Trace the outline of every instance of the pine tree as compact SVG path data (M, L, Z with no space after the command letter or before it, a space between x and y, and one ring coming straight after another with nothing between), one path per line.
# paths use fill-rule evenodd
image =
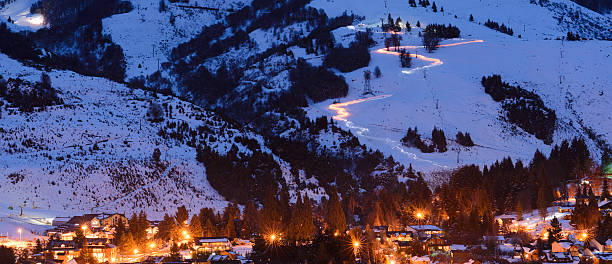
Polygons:
M158 228L158 232L156 235L156 237L164 241L169 241L172 237L172 232L175 231L177 224L176 226L175 218L170 216L166 213Z
M215 236L216 232L216 231L212 223L210 218L206 218L205 222L203 226L203 232L204 236L209 237Z
M203 233L202 223L201 223L199 218L198 215L193 215L190 222L189 229L192 236L197 237L201 237Z
M77 263L96 264L98 263L98 259L93 256L93 253L91 249L82 248L79 252L79 256L75 258L75 260Z
M608 184L607 178L604 178L603 180L601 194L601 200L610 199L611 197L609 189Z
M516 210L517 219L518 221L522 221L523 219L523 207L521 201L519 201L521 200L517 201Z
M417 21L416 26L416 27L420 28L421 26L420 21Z
M75 232L74 241L74 242L78 248L82 248L84 245L86 241L86 238L82 229L81 228L77 228Z
M188 219L189 221L189 214L185 206L182 206L177 209L177 212L175 216L176 223L181 226L184 226L187 222Z
M551 244L551 243L556 241L560 241L562 237L562 229L561 225L556 217L554 217L551 221L550 225L552 227L547 230L549 235L548 238L548 243Z
M338 231L343 233L346 229L346 221L344 212L341 206L340 199L334 187L330 194L330 199L328 203L327 208L326 221L329 227L329 231L334 232Z
M180 249L177 243L173 243L170 249L170 255L168 260L171 261L181 261L180 250Z
M137 246L136 242L135 242L132 234L128 232L123 238L119 245L120 248L122 252L132 252Z
M474 21L474 18L472 14L470 14L469 21L472 22Z
M437 12L437 7L435 2L434 0L432 7L433 12Z
M273 190L269 189L266 193L266 197L265 197L262 210L260 215L259 226L260 230L259 231L264 234L282 232L282 219L280 206L278 201L274 194Z
M257 227L258 211L255 205L254 201L250 200L247 204L244 210L243 217L242 215L243 224L242 224L244 232L241 232L241 237L247 239L245 238L250 238L253 234L257 232Z
M280 193L280 199L279 201L281 218L282 226L282 230L288 230L291 220L291 208L289 202L289 195L288 190L284 187L282 187Z
M160 14L161 12L165 12L167 9L166 5L165 0L160 0L159 5L159 10Z

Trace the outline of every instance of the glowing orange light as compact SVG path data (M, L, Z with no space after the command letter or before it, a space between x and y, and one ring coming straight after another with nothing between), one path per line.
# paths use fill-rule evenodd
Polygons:
M359 241L355 241L354 240L353 245L354 248L358 248L360 246L360 242Z
M138 249L134 249L133 252L134 254L138 254L139 252L139 250Z
M335 103L328 106L328 110L329 109L336 112L336 115L332 118L336 120L346 121L348 116L351 114L346 110L346 106L363 102L373 100L386 98L392 95L380 95L367 98L357 99L342 103ZM436 58L432 58L417 54L413 54L409 54L410 57L429 62L431 62L430 64L420 68L427 68L443 64L441 60ZM474 43L478 43L485 42L482 40L470 40L472 41L467 41L447 44L437 45L437 47L448 47L467 44ZM389 51L385 48L381 48L374 51L375 53L384 54L394 55L398 56L402 53L395 51ZM400 46L399 49L414 49L421 48L424 46ZM401 71L404 73L410 73L414 71L415 70Z
M271 234L273 235L270 235L270 239L271 241L275 241L277 237L275 234Z
M80 228L84 231L85 231L89 228L85 225L84 225Z
M151 243L149 246L151 247L149 248L155 248L156 246L156 244L155 243Z
M417 212L415 216L417 217L415 218L422 219L424 218L424 214L421 212Z
M335 103L328 106L328 109L335 111L337 113L333 118L333 119L338 120L345 121L348 116L350 116L350 113L346 110L346 106L363 102L380 99L386 98L392 96L390 95L380 95L376 96L353 100L341 103Z

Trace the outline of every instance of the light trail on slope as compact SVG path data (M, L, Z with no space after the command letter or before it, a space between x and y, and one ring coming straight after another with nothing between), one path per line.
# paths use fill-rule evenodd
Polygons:
M426 162L438 167L447 169L449 167L435 162L436 161L420 158L418 157L416 153L411 152L399 142L388 138L383 138L365 135L369 130L368 128L356 125L347 119L351 115L346 108L347 106L364 102L369 101L383 99L392 96L391 94L387 94L358 99L340 103L334 103L328 106L328 109L336 112L336 116L331 117L336 120L344 121L348 128L356 130L358 135L362 137L374 140L383 141L393 149L397 150L416 161ZM410 70L403 70L402 73L409 74L415 71L436 66L443 64L442 60L435 58L427 57L423 55L415 54L408 54L412 57L421 60L431 62L431 64ZM474 43L478 43L485 42L482 40L473 40L467 41L447 44L437 45L437 47L448 47ZM386 48L381 48L374 51L376 53L400 56L401 52L386 50ZM423 48L423 46L400 46L401 49L412 49Z
M414 53L410 53L409 56L413 58L416 58L420 60L431 62L430 64L425 66L419 67L409 70L402 70L402 73L410 74L416 71L436 66L442 65L443 61L439 59L435 58L427 57L426 56ZM472 40L470 41L466 41L454 43L438 45L435 47L449 47L467 44L474 43L481 43L485 40ZM402 52L388 50L385 48L381 48L373 52L380 54L385 54L399 56ZM425 46L399 46L398 49L413 49L422 48Z
M328 106L328 109L335 111L337 113L333 118L333 119L343 121L347 121L346 117L350 116L350 113L346 110L346 106L363 102L381 99L387 98L391 96L392 95L388 94L386 95L381 95L353 100L341 103L335 103Z

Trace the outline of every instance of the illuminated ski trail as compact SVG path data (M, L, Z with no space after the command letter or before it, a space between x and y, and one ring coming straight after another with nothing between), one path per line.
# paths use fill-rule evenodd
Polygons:
M349 129L356 131L357 134L363 138L374 140L381 141L390 146L394 150L396 150L414 160L429 163L434 166L447 169L448 166L440 164L435 161L421 158L415 153L410 151L400 142L387 138L371 136L367 135L370 129L358 125L347 119L352 114L346 109L350 105L387 98L393 95L391 94L384 94L386 95L381 95L358 99L353 100L341 103L334 103L328 106L328 109L337 112L333 119L344 122ZM410 56L417 59L430 62L430 64L409 70L402 70L402 73L409 74L419 70L442 65L443 61L439 59L411 53ZM482 40L473 40L467 41L440 45L436 47L449 47L473 43L480 43L485 42ZM374 51L376 53L400 56L401 52L387 50L385 47ZM412 49L423 48L423 46L400 46L399 49Z

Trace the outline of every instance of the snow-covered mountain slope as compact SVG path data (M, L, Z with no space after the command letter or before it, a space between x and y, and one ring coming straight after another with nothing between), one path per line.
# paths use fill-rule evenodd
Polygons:
M403 1L383 1L370 4L356 5L338 1L316 1L311 5L324 8L332 14L349 10L366 17L364 24L372 25L387 17L388 10L394 18L400 17L414 26L412 31L402 35L401 45L421 45L420 29L415 27L418 20L424 28L429 23L452 23L460 28L462 39L443 40L442 45L479 39L484 41L441 48L430 54L422 48L408 48L409 52L441 60L441 65L428 68L420 68L431 63L413 58L413 68L403 73L397 56L377 53L375 49L384 48L383 34L374 34L378 43L372 50L372 59L367 69L372 70L378 65L382 71L382 77L371 81L375 96L386 95L387 97L345 106L350 115L344 125L355 133L367 145L375 147L405 163L412 163L418 170L429 171L451 169L463 164L487 164L508 156L528 162L536 149L548 152L551 147L522 130L500 119L501 106L485 93L480 81L484 75L501 74L504 80L540 95L546 105L556 111L558 120L554 139L556 143L574 136L589 138L590 130L608 142L612 142L612 120L609 114L612 106L607 97L612 91L612 77L609 73L612 66L612 43L604 41L565 42L545 39L564 35L564 31L551 20L549 10L527 2L524 7L519 3L510 8L516 1L486 1L436 2L438 8L444 6L445 14L432 12L431 8L411 8ZM444 129L447 138L453 139L457 132L469 132L478 146L466 149L452 142L449 152L424 154L415 148L406 148L398 141L405 135L407 127L416 127L427 138L434 126ZM310 107L310 116L337 115L336 111L327 107L335 101L345 102L370 96L363 96L363 68L345 75L350 88L348 97L341 100L328 100ZM514 38L467 20L471 12L482 21L490 18L516 27ZM348 27L335 31L336 39L352 39L355 30L364 29L358 26L354 29ZM602 151L592 139L589 144L595 159ZM517 32L523 33L521 23L526 23L524 38L516 38ZM484 11L469 4L489 7ZM512 17L509 24L503 16ZM512 16L522 12L533 14ZM499 2L499 7L493 8L494 2ZM457 18L448 13L458 13Z
M69 72L54 71L49 73L53 85L59 92L64 104L49 107L45 110L25 113L15 108L3 109L0 123L2 138L0 142L1 156L0 199L15 208L24 204L28 207L34 206L68 212L108 211L131 212L135 210L144 210L154 217L160 217L164 213L184 204L196 210L204 206L220 208L227 204L207 182L204 166L196 161L196 148L159 136L160 130L166 129L166 122L152 123L145 117L152 101L166 108L166 121L184 123L191 127L204 126L215 134L216 142L201 142L222 153L232 145L235 136L252 137L261 141L260 137L236 128L215 114L173 97L159 96L140 90L134 90L102 78L85 77ZM34 81L39 79L42 72L0 55L0 74L6 78L19 78ZM160 148L161 158L159 164L151 159L155 148Z
M167 62L171 50L179 44L187 41L200 32L204 26L212 24L228 14L229 10L237 10L245 4L243 0L234 0L230 1L214 0L182 2L172 3L165 1L166 10L162 12L159 8L161 0L133 0L134 9L130 12L116 15L103 19L104 33L110 35L115 43L119 44L125 52L127 65L126 74L127 78L138 76L147 76L158 70L161 63ZM196 7L214 8L219 10L200 9Z
M474 23L483 24L488 20L490 20L510 26L514 31L516 36L520 34L527 39L553 39L564 36L569 30L588 38L612 38L612 19L608 16L600 14L578 5L568 0L546 0L542 1L528 0L467 0L463 1L443 0L429 1L437 4L438 12L434 13L430 4L428 8L419 7L413 8L408 5L408 1L396 0L362 1L358 4L349 0L314 0L310 5L316 8L323 8L329 16L334 16L346 11L365 16L367 21L373 23L380 22L380 18L386 18L388 13L401 17L403 21L410 21L413 26L418 21L429 23L451 23L455 25L461 25L469 21L469 16L473 15ZM459 26L463 33L465 26ZM488 30L483 27L477 31ZM443 6L444 12L439 11Z

